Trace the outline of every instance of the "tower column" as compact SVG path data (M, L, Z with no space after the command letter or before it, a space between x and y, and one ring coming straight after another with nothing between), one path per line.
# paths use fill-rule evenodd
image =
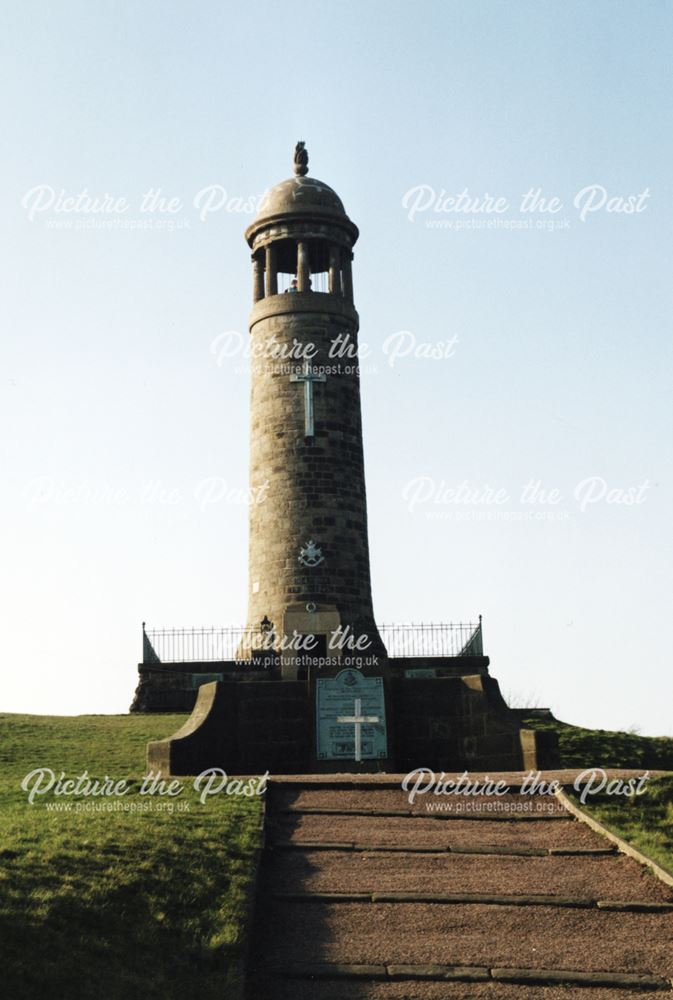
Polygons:
M343 292L345 299L349 302L353 302L352 258L352 253L345 251L343 254Z
M338 248L332 245L329 251L329 293L341 295L340 254Z
M268 296L277 294L278 285L277 280L276 248L272 245L267 245L265 249L266 267L266 295Z
M298 291L303 292L310 291L309 261L308 252L308 244L304 241L297 242L297 267Z
M257 302L264 297L264 271L262 259L259 254L252 255L253 269L253 302Z

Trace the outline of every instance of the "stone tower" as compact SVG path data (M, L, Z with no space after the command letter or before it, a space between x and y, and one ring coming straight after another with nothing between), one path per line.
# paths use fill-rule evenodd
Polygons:
M353 299L352 260L358 229L348 217L339 196L327 185L308 176L308 156L303 143L296 144L293 176L268 190L245 236L252 252L253 304L249 322L252 361L250 482L253 496L261 498L250 507L248 626L257 630L263 621L272 623L276 646L283 636L316 635L317 655L332 655L335 630L361 638L360 649L379 656L386 655L374 622L371 591L357 342L359 322ZM284 662L284 676L295 676L291 665Z
M295 176L270 189L246 235L253 263L251 438L251 487L250 530L248 627L233 658L176 658L188 630L168 630L167 657L161 660L143 628L143 657L133 711L193 711L188 721L172 736L148 743L148 769L166 775L196 775L213 766L232 774L296 774L380 770L401 773L422 766L447 772L557 768L559 762L556 733L524 729L503 700L482 648L481 621L464 634L464 626L401 627L405 651L388 656L375 625L371 595L357 344L359 318L354 307L351 263L358 232L333 189L307 177L308 158L302 142L295 150ZM196 649L201 650L204 630L196 630ZM302 637L303 649L288 644Z

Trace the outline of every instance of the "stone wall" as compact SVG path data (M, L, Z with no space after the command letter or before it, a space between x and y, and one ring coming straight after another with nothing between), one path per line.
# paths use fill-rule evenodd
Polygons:
M195 704L199 685L212 680L234 680L248 682L281 678L280 662L271 660L267 670L253 670L235 661L199 662L160 664L143 663L138 665L139 678L130 712L191 712ZM458 676L488 673L489 657L400 657L387 659L392 677L404 677L407 672L424 671L434 671L437 676Z
M388 732L392 763L389 769L404 773L422 766L445 772L545 769L559 766L556 733L523 729L502 698L496 680L482 673L463 676L413 679L400 676L390 678ZM192 716L178 733L150 745L149 766L164 773L197 774L209 766L220 766L230 773L310 773L315 706L309 700L309 686L305 681L229 680L202 685Z
M310 732L308 724L307 684L300 682L262 682L251 684L229 681L211 683L201 687L198 700L191 717L179 731L165 739L148 744L148 767L163 774L198 774L209 767L219 767L231 774L297 773L307 771L310 748Z
M502 699L497 682L488 675L475 675L429 679L393 678L391 683L394 724L394 745L396 768L404 773L421 766L461 771L516 770L527 769L526 756L531 766L546 767L552 761L556 763L553 734L549 741L545 734L531 733L531 738L523 741L520 723Z
M231 680L247 683L281 677L279 669L259 670L244 668L235 661L197 663L143 664L138 665L139 678L130 709L132 713L143 713L166 712L170 713L191 712L196 702L199 687L213 680Z

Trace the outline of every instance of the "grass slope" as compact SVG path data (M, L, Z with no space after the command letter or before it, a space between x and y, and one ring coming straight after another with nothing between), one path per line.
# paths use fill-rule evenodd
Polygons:
M558 734L562 768L585 768L593 766L607 768L640 768L654 770L673 770L673 737L645 737L634 733L586 729L555 720L540 719L532 715L522 719L522 724L534 729L555 730Z
M254 850L257 844L261 799L217 795L203 806L187 781L183 794L171 803L189 806L188 812L158 811L167 801L141 799L137 793L144 770L145 742L172 733L184 720L184 716L88 716L72 718L0 715L0 938L3 956L2 993L22 998L65 997L69 1000L196 997L235 1000L241 995L237 969ZM19 785L26 772L44 766L73 778L87 770L91 776L134 779L133 790L123 801L155 809L147 812L76 812L76 800L43 796L31 807ZM64 803L66 811L48 811L48 803Z
M601 796L589 797L582 808L673 875L673 776L653 779L641 795L628 798Z
M618 796L589 796L581 807L617 834L673 874L673 776L651 779L642 795L632 797ZM673 770L673 739L667 737L651 738L632 733L585 729L554 720L539 719L532 715L523 721L532 728L556 730L558 734L562 768L625 768L643 770Z

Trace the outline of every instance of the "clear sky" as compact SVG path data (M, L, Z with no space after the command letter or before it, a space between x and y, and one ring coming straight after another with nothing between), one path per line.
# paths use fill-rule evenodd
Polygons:
M336 188L361 232L354 264L356 302L370 356L363 363L363 399L374 601L381 622L473 620L481 611L492 672L515 702L549 705L565 720L605 728L636 726L645 734L672 734L671 593L671 308L673 5L667 2L303 2L41 2L1 4L0 59L2 399L2 710L46 713L121 712L131 703L142 625L243 623L247 582L248 377L244 358L218 359L217 346L229 330L246 336L251 294L250 255L243 238L253 200L290 173L293 144L306 140L312 174ZM502 212L433 210L465 190L470 198L502 198ZM521 198L532 188L557 211L521 212ZM553 504L520 496L528 482L557 493ZM466 503L444 495L464 483L476 493ZM122 202L103 213L83 195ZM500 491L501 503L486 503L486 490Z

